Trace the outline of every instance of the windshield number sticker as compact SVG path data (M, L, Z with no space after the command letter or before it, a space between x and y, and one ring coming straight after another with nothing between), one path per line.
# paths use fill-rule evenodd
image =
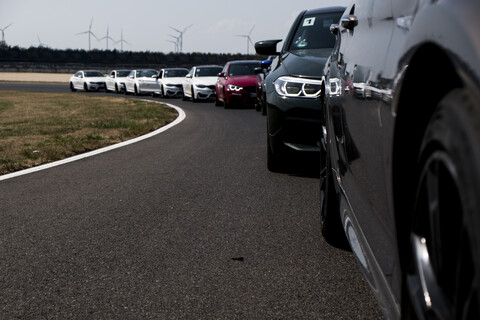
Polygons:
M313 26L315 22L315 17L310 17L312 18L306 18L303 23L303 27L309 26Z

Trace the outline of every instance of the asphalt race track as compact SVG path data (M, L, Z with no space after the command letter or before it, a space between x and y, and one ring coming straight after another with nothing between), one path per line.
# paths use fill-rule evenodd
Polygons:
M314 166L287 173L270 173L266 167L266 142L265 117L251 109L224 110L211 103L193 103L175 99L152 99L179 105L186 113L186 119L178 125L154 137L86 159L0 182L0 319L380 319L380 312L351 252L330 246L323 239L319 230L318 181ZM0 96L4 89L61 92L69 92L67 85L42 84L0 83ZM71 94L104 94L76 92Z

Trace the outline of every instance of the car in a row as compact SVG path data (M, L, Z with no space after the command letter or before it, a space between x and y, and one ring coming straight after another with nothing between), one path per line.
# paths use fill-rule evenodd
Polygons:
M232 106L243 106L254 107L257 102L257 86L259 69L262 65L260 60L241 60L227 62L225 66L213 65L204 65L194 66L190 70L183 68L165 68L158 71L151 69L119 70L113 70L105 77L100 71L92 70L78 71L70 79L70 87L72 91L80 90L89 91L103 90L110 92L140 95L146 94L157 95L163 97L183 97L183 100L190 100L194 102L202 100L214 100L216 105L228 108Z
M153 94L168 97L180 96L183 91L182 87L185 75L189 72L184 68L165 68L158 71L151 69L119 70L113 70L106 76L99 71L95 70L81 70L77 72L70 78L69 85L72 91L80 90L91 91L105 90L107 92L112 92L139 95L144 94Z

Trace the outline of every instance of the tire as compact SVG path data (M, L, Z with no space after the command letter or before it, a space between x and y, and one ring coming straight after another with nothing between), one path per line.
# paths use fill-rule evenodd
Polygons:
M262 109L262 115L266 116L267 115L266 100L266 94L263 94Z
M284 167L283 161L275 154L272 151L270 139L267 131L267 167L269 171L274 172L281 172Z
M84 91L86 92L90 91L89 90L87 83L84 83Z
M134 95L137 96L139 95L139 91L137 85L134 85Z
M182 96L182 100L184 101L187 101L188 99L188 98L183 92Z
M163 86L162 84L161 88L160 92L161 91L160 93L162 98L165 98L165 91Z
M226 94L224 90L223 94L224 98L223 105L224 105L224 109L229 109L230 107L230 105L227 101Z
M480 139L480 101L476 101L466 90L456 89L447 94L439 104L425 132L421 147L415 203L409 230L408 259L407 270L403 270L404 291L403 298L402 311L406 318L413 318L428 314L433 318L454 319L480 319L480 312L478 306L479 300L480 240L479 232L480 226L480 152L478 146ZM431 306L427 306L425 299L426 293L431 298Z
M339 248L348 249L349 245L342 225L339 202L334 185L331 163L327 133L328 131L324 127L323 147L320 156L320 211L320 229L323 236L327 243Z
M191 88L191 100L192 102L196 102L198 100L195 98L195 94L193 86Z
M116 94L120 93L118 86L117 82L116 84L115 82L115 93L118 93Z
M223 105L223 104L218 98L218 96L216 96L215 101L215 106L217 106L218 107Z
M69 85L70 87L70 91L74 92L77 91L74 87L73 83L71 81Z

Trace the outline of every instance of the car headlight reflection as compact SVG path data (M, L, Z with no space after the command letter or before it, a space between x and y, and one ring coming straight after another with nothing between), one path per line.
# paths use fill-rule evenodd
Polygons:
M229 89L227 90L234 91L240 91L244 88L243 87L232 84L228 84L227 88Z
M274 86L277 92L280 96L287 97L295 97L312 98L316 98L320 96L321 92L322 85L322 81L318 80L306 79L290 77L281 77L274 81Z

